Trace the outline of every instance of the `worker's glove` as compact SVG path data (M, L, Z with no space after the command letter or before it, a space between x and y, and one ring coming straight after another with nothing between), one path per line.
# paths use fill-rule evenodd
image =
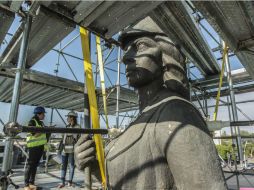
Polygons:
M80 170L84 170L85 167L92 164L96 161L95 150L95 144L94 142L88 134L85 134L81 136L75 145L74 152L75 163L78 169Z

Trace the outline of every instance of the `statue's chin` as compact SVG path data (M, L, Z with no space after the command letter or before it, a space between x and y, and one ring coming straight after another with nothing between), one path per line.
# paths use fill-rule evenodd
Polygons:
M126 77L129 85L134 88L140 88L145 86L151 83L156 79L156 80L160 78L163 80L161 76L161 72L157 72L155 73L151 72L148 70L143 68L139 68L134 71L130 72L127 72Z
M138 79L134 78L136 79L131 78L127 78L127 79L129 86L130 86L136 89L144 86L148 84L149 83L145 80Z

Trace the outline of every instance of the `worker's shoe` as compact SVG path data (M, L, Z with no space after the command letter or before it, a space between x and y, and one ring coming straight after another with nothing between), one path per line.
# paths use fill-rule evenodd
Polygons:
M72 182L68 182L68 186L70 187L74 187L73 183Z
M24 190L30 190L32 189L28 186L26 186L25 185Z
M31 190L37 190L37 186L36 186L32 184L29 185L30 189Z
M64 188L65 186L65 184L62 184L58 185L58 188Z

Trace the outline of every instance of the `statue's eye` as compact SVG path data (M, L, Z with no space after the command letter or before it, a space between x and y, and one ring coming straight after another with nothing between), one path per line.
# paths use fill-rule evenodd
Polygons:
M137 50L140 52L141 52L147 49L147 46L145 42L137 42L136 45Z

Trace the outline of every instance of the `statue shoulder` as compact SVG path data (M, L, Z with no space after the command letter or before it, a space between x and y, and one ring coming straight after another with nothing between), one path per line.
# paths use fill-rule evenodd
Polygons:
M170 123L175 123L179 122L184 124L199 125L206 125L206 124L199 110L190 102L189 101L182 98L176 98L169 101L168 101L165 103L160 111L159 119L158 120L158 124L161 123L167 122Z
M209 132L206 124L201 114L197 108L190 102L184 99L180 98L175 98L177 99L171 99L171 101L167 101L161 108L159 114L156 124L155 131L155 137L158 144L161 149L164 150L165 146L167 146L169 142L171 142L173 138L182 138L178 135L177 135L180 131L186 133L184 134L188 134L189 131L193 131L205 132L209 136Z
M171 138L172 135L181 129L186 128L194 127L201 131L203 131L208 134L209 134L209 132L206 123L198 109L190 102L186 100L179 98L181 99L175 99L171 101L166 102L161 109L156 123L155 132L155 136L159 139L164 139L163 141L167 139Z

